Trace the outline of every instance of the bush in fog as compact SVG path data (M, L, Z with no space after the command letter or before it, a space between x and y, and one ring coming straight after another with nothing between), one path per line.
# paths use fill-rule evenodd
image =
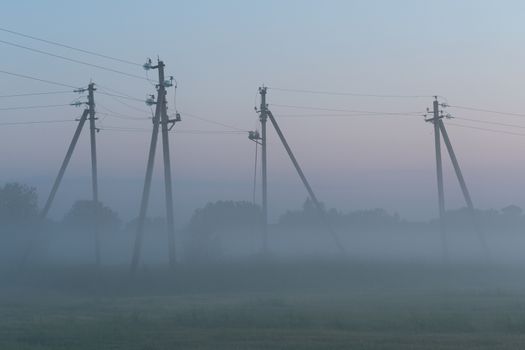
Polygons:
M207 259L221 255L220 243L222 236L232 232L241 230L248 234L260 228L262 221L262 217L260 207L250 202L242 201L218 201L214 203L208 203L205 207L195 210L190 220L187 230L187 255L193 259Z
M3 235L12 235L24 232L33 227L38 217L38 196L35 188L18 183L8 183L0 188L0 229Z
M321 203L322 208L330 222L343 227L365 229L391 228L402 222L397 214L391 215L385 210L380 208L367 210L362 210L346 213L342 213L335 209L326 210ZM278 224L285 227L310 227L324 224L318 210L310 198L307 198L300 210L289 210L279 217Z
M120 226L120 220L117 213L110 208L104 205L100 202L96 203L91 200L78 200L73 204L71 208L64 217L63 222L67 228L82 231L92 229L96 221L99 230L102 231L109 232L118 230Z
M474 215L465 207L460 209L447 211L445 217L447 226L451 229L470 229L475 222L486 230L488 231L501 232L502 230L507 231L521 231L525 229L525 217L521 208L515 205L510 205L498 210L493 209L483 210L475 210Z

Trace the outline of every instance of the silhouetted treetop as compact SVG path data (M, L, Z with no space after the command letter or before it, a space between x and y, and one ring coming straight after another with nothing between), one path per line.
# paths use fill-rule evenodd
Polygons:
M38 215L38 198L36 189L19 183L14 182L5 184L3 187L0 187L0 223L11 225L25 224L35 219Z
M78 200L73 204L71 208L64 217L64 224L71 227L81 228L81 229L93 227L93 223L96 221L100 229L107 230L115 230L119 228L120 224L120 219L118 218L118 214L108 207L103 205L101 202L96 203L91 200Z

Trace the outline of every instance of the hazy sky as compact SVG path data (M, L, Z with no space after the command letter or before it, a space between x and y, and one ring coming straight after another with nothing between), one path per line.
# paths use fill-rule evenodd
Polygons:
M525 3L516 1L93 1L20 1L4 3L0 15L1 27L141 63L158 55L166 62L167 73L178 80L177 110L251 131L258 125L254 108L258 86L374 94L444 96L449 104L524 114L523 106ZM332 117L336 112L284 108L273 104L400 113L425 111L432 103L432 98L384 98L316 95L269 90L268 102L321 201L344 210L383 207L409 218L427 218L436 214L436 192L432 126L424 122L422 116ZM177 130L230 130L185 115L170 135L176 208L179 220L185 220L195 207L216 199L252 199L254 145L245 134L177 134ZM525 130L470 121L463 118L525 126L523 118L451 108L447 111L459 119L448 121L448 129L475 202L484 209L514 203L525 207L525 163L521 152L525 145L525 137L458 127L453 123L525 134ZM75 122L16 126L0 125L2 181L17 180L38 186L42 201L47 194L74 131ZM150 134L143 131L102 130L98 135L101 198L128 219L137 215ZM102 86L140 98L155 92L151 83L0 44L2 60L0 69L73 85L86 85L91 79ZM273 130L269 134L269 196L272 215L301 204L306 195ZM59 218L75 198L90 198L89 137L85 129L51 215ZM139 120L100 116L99 127L151 129L145 104L96 95L98 112L113 111ZM0 32L0 39L146 77L145 72L138 66L117 63ZM0 123L72 119L80 115L81 109L69 107L43 109L0 111ZM64 88L0 74L0 95L64 90ZM17 98L0 98L0 108L68 103L76 99L75 93ZM449 160L445 158L447 206L454 207L464 205ZM150 212L164 215L159 161ZM173 88L169 92L169 108L173 110Z

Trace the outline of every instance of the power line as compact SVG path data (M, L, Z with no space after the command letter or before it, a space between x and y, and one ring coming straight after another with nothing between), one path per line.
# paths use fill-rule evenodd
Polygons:
M185 130L177 130L173 132L179 134L191 134L196 135L213 134L234 135L245 134L245 132L237 131L231 131L209 130L202 130L189 129ZM135 128L119 127L108 126L99 129L102 130L114 131L123 132L145 132L149 133L152 130L144 128Z
M231 134L233 135L246 134L246 131L231 131L211 130L193 130L189 129L183 130L178 129L174 131L174 133L197 134Z
M97 87L101 88L110 92L111 93L116 94L119 96L123 96L127 97L131 99L135 99L139 100L139 98L135 97L120 91L113 88L108 87L104 85L97 83ZM143 98L142 100L141 98L141 102L144 102Z
M58 91L42 92L24 93L16 94L4 95L0 95L0 98L8 98L25 97L32 96L47 95L62 94L69 93L73 93L73 91L69 90L67 91Z
M227 128L242 132L246 132L248 131L230 125L215 121L205 118L197 116L192 114L186 113L181 112L180 114L183 116L187 116L191 118L197 119L202 121L205 122L221 126Z
M73 122L76 120L67 119L69 120L56 120L40 121L36 121L18 122L14 122L0 123L0 126L11 126L20 125L39 124L45 124L58 123L69 122Z
M418 111L410 112L391 112L371 111L357 110L337 109L317 107L305 106L292 105L280 104L271 104L271 106L296 109L315 110L319 111L340 112L355 113L359 113L373 115L411 115L420 116L424 114L424 112L416 112Z
M149 117L138 117L128 116L123 114L117 113L113 113L101 112L97 111L97 114L107 116L125 120L138 120L142 121L150 119Z
M112 97L125 99L145 103L145 99L142 99L129 96L122 95L118 95L110 93L99 91L98 90L98 94L104 95Z
M51 108L67 106L71 106L71 104L54 104L52 105L40 105L26 106L8 107L4 108L0 108L0 111L19 110L32 109Z
M368 94L347 92L324 91L301 89L297 89L274 87L268 87L268 88L276 91L291 92L299 93L316 94L323 95L346 96L362 97L385 98L431 98L436 95L399 95L377 94Z
M364 113L346 114L279 114L278 117L281 118L307 118L320 117L324 118L324 117L328 118L337 117L345 118L354 117L386 117L399 116L414 117L420 115L410 114L405 114L401 113L397 114L379 113L368 113L362 114Z
M487 121L475 119L466 118L462 117L452 117L455 119L463 120L476 123L486 124L499 126L510 127L516 128L525 129L525 126L513 124L504 123Z
M491 128L486 128L471 126L469 126L461 124L451 123L447 123L447 127L449 125L457 127L484 131L496 133L505 134L517 136L524 136L525 138L525 133L518 133L509 131L490 129Z
M36 37L0 27L0 31L3 31L12 34L38 41L57 46L84 53L119 62L137 66L142 66L142 65L125 59L113 57L108 55L102 54L92 51L79 48L53 41Z
M101 112L97 112L103 115L115 116L120 118L121 119L125 119L142 120L151 119L151 117L138 117L130 116L126 114L116 112L107 107L106 106L99 103L98 102L98 107L99 107L107 111L108 113ZM144 113L148 113L150 112L146 112Z
M67 84L53 81L34 77L32 76L15 73L3 70L0 70L0 73L4 74L18 77L32 80L42 82L49 84L75 89L79 89L81 87L77 86L74 86Z
M460 109L488 113L511 116L521 117L525 117L525 114L506 112L498 111L471 107L452 105L447 105L447 107Z
M60 55L37 49L14 43L8 41L0 40L0 43L19 48L57 58L71 62L88 66L107 71L138 79L143 80L147 80L145 77L125 72L111 68L79 60Z

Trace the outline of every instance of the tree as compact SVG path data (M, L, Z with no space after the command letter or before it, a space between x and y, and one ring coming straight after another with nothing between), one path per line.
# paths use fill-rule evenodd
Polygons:
M203 208L196 209L192 216L187 230L189 234L189 255L194 257L205 258L219 253L217 241L221 233L242 229L252 230L256 227L261 227L262 221L262 216L260 207L250 202L242 201L218 201L214 203L209 203Z
M95 259L98 266L100 263L100 251L101 247L100 242L100 233L105 233L118 230L120 223L117 213L105 206L100 202L95 202L91 200L77 200L69 211L65 216L63 221L66 226L74 229L78 232L88 233L93 233L95 244Z
M38 221L38 207L37 203L38 199L36 189L16 182L12 182L0 187L0 236L2 240L0 247L0 259L11 262L14 259L18 259L23 252L27 250L28 244L28 239L35 239L31 234L35 232Z
M303 203L301 210L289 210L287 211L279 217L279 224L282 225L292 227L310 227L313 225L325 225L323 219L313 201L308 196ZM325 208L324 203L320 203L321 209L329 219L331 221L335 220L341 215L334 209L332 209L327 212Z
M66 214L63 221L65 225L74 228L80 229L81 231L93 229L96 223L98 230L107 232L117 230L120 225L120 220L117 213L110 208L104 205L100 202L95 203L91 200L78 200L73 204L71 208Z
M0 187L0 228L9 232L14 232L27 229L35 223L38 216L38 198L36 189L19 183L14 182L5 184L3 187Z
M515 205L509 205L501 209L502 214L503 214L509 217L519 217L522 215L523 211L519 206Z

